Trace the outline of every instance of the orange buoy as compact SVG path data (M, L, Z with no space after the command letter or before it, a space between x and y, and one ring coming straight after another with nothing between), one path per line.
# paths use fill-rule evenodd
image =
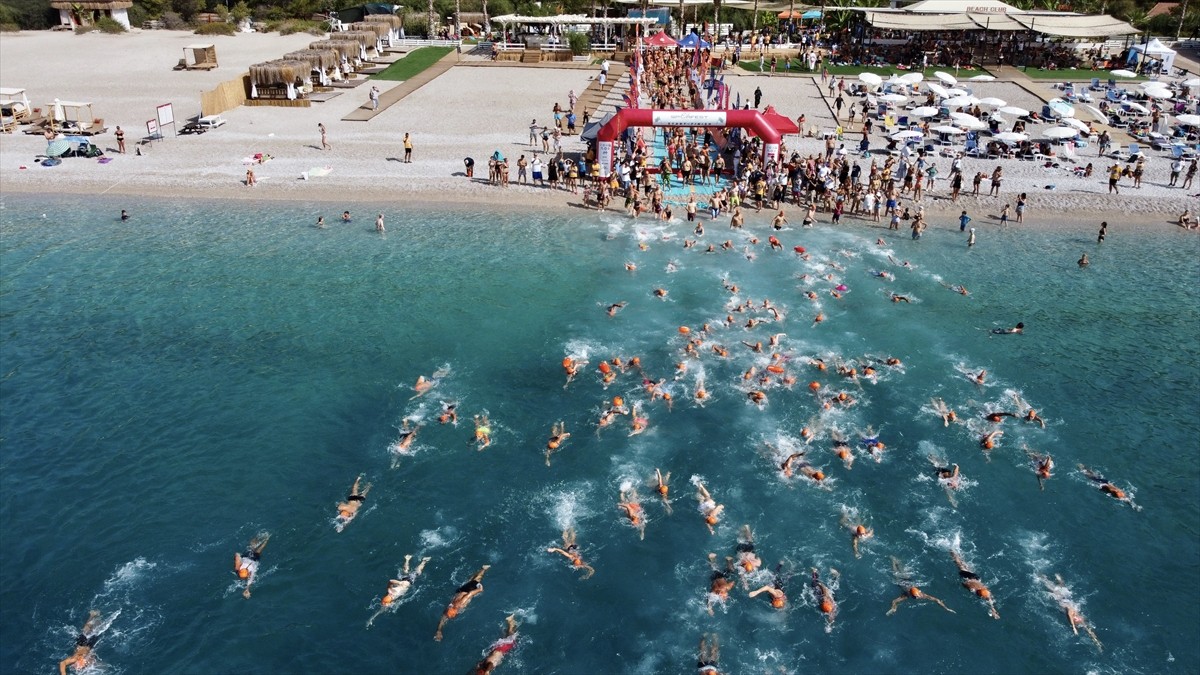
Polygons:
M767 366L767 370L773 373L780 374L786 372L782 366L774 365Z
M599 371L603 373L607 374L611 371L611 367L609 365L607 361L601 361L598 367Z
M809 386L810 390L816 391L820 389L821 388L821 384L817 381L813 381L808 384L810 385Z
M681 334L685 334L685 335L690 333L690 328L686 326L680 326L677 331Z

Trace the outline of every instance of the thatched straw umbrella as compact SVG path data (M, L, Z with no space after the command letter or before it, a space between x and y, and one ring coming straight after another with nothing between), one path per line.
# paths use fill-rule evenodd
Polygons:
M351 40L357 41L361 45L360 56L364 60L368 57L367 50L373 50L378 54L378 35L372 31L347 31L336 34L338 39Z
M348 73L352 72L357 65L361 63L363 49L361 44L356 40L349 40L341 38L342 33L335 33L339 38L311 42L308 49L331 49L337 52L343 61L341 65L343 72Z
M371 14L364 17L363 22L376 22L388 24L392 29L398 30L403 24L402 20L397 16L393 14Z
M375 34L379 38L383 38L388 36L391 30L390 26L384 23L363 21L349 24L348 29L352 31L370 32Z
M320 84L326 85L331 76L335 79L340 79L340 71L341 57L339 53L331 49L307 49L288 53L283 56L283 60L303 61L309 63L310 71L314 70L318 72Z
M267 86L285 86L286 95L289 100L297 98L296 87L297 82L305 82L310 81L311 73L308 61L280 60L272 61L251 65L249 69L251 81L251 98L257 98L257 89L258 85Z

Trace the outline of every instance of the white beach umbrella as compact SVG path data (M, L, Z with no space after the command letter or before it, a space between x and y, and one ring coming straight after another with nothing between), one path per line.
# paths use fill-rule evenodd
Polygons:
M887 80L882 83L886 86L897 87L906 87L910 86L910 83L898 76L894 75Z
M900 76L899 80L900 79L911 84L915 84L923 81L924 77L922 72L911 72L904 75Z
M921 138L924 136L921 132L913 130L904 130L896 133L890 136L891 139L896 140L903 140L915 138Z
M993 139L1009 143L1013 143L1028 140L1028 134L1013 132L1009 132L1004 132L997 134L992 137Z
M64 109L59 99L55 98L52 108L52 116L53 120L61 122L66 120Z
M954 96L956 97L949 98L943 101L943 104L951 107L968 106L974 105L979 100L969 96Z
M963 123L970 124L983 123L979 119L967 113L953 112L949 116L957 123Z
M876 87L880 85L883 81L881 76L877 74L869 72L858 73L859 81L869 86Z
M917 117L930 117L938 115L938 108L930 106L920 106L910 111L910 115Z
M887 102L896 103L902 103L907 101L908 97L900 94L890 93L879 96L879 100Z
M986 106L997 107L997 108L1006 106L1008 104L1004 100L994 97L988 97L979 99L978 104Z
M1194 114L1182 114L1176 116L1176 120L1180 124L1192 126L1200 126L1200 115Z
M1029 111L1021 107L1008 105L1010 106L1006 106L1000 107L997 112L1012 115L1018 117L1025 117L1029 115Z
M1151 111L1144 106L1135 102L1124 102L1123 105L1125 109L1131 111L1142 114L1147 114Z
M1183 86L1192 87L1200 87L1200 78L1193 78L1182 82Z
M943 98L951 95L947 89L941 85L933 82L927 83L927 88L938 96Z
M1154 88L1148 88L1143 92L1145 96L1155 99L1170 99L1175 95L1170 90L1163 88L1156 87Z
M1084 133L1090 133L1091 130L1086 123L1074 118L1064 118L1061 122L1063 125L1075 128Z
M1128 70L1122 69L1110 71L1110 74L1117 77L1130 78L1137 77L1136 73Z
M942 71L936 71L934 75L937 79L953 87L957 82L956 78Z
M1093 116L1096 121L1108 123L1109 119L1106 113L1105 113L1095 106L1090 104L1086 104L1082 107Z
M1055 126L1057 127L1046 128L1042 133L1044 137L1052 139L1062 139L1074 137L1078 135L1079 131L1073 128L1064 126Z
M966 96L971 94L967 90L959 87L955 87L947 90L948 96Z
M978 131L987 128L987 124L980 120L974 118L970 119L955 120L955 124L965 129Z
M967 79L968 81L977 82L988 82L995 81L996 77L989 75L984 75L980 74Z
M956 127L944 125L932 128L932 131L943 134L955 135L967 133L966 131Z

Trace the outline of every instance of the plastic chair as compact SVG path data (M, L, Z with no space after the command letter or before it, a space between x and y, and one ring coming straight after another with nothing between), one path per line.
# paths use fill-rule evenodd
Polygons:
M1129 143L1127 151L1129 160L1134 160L1137 156L1141 154L1140 146L1136 143Z
M1092 78L1091 81L1090 89L1094 91L1099 91L1103 88L1100 84L1100 78Z

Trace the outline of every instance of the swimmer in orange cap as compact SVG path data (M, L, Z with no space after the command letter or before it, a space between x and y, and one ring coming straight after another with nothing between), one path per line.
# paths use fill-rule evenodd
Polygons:
M749 597L753 598L764 593L768 594L773 608L780 610L785 609L787 604L787 596L783 590L784 580L781 574L783 563L781 562L776 568L774 577L772 583L761 587L749 593Z
M655 470L655 490L659 495L668 514L672 513L669 496L669 482L671 474L668 470L665 477L657 467Z
M244 554L235 553L233 568L236 575L247 583L242 596L247 599L251 597L250 587L255 580L262 552L267 544L270 537L269 532L257 535L251 539Z
M785 478L792 478L794 473L793 464L796 460L804 456L806 453L802 451L790 454L780 465L780 470ZM775 449L769 444L766 445L773 450Z
M1003 436L1004 432L997 430L995 430L981 436L979 440L979 446L986 452L996 448L996 439Z
M697 491L698 508L704 519L704 521L711 534L715 534L715 527L720 521L720 516L724 509L724 505L718 504L712 498L710 494L702 482L696 481Z
M477 450L482 451L490 445L491 441L490 433L491 435L490 423L487 415L477 415L473 417L475 427L474 434L474 441L477 445Z
M629 436L634 436L639 435L644 432L648 427L649 420L647 416L642 413L640 403L636 403L634 407L631 416L631 429Z
M546 458L546 465L550 467L550 459L552 454L560 449L562 443L572 435L565 431L565 423L560 421L552 426L552 434L547 443L545 456Z
M643 509L639 501L636 490L631 488L628 492L622 490L620 493L620 500L618 504L618 508L624 511L631 525L639 531L639 538L644 540L645 528L645 518Z
M714 605L719 602L724 603L728 598L730 593L736 586L731 556L726 558L726 564L723 570L718 568L716 564L717 554L709 553L707 558L712 572L710 579L710 587L707 597L706 608L711 617L714 612Z
M841 517L840 522L841 526L846 528L851 532L852 540L852 548L856 558L860 558L859 542L873 537L874 532L863 524L859 523L852 523L850 517L850 513L844 510Z
M60 675L66 675L67 667L73 667L78 671L82 671L94 665L96 660L93 650L99 639L100 634L95 632L101 616L100 612L96 610L91 610L86 621L75 640L76 646L73 654L60 662L59 667Z
M837 605L832 590L827 586L821 582L818 568L812 568L811 585L812 589L820 610L825 616L828 625L832 625L836 617L837 611ZM831 568L830 575L835 581L839 575L837 570Z
M579 371L582 366L587 365L586 361L579 360L568 357L563 357L562 366L566 375L566 383L563 385L565 390L579 372Z
M950 423L957 421L956 413L951 409L947 405L941 398L932 398L931 405L935 413L939 415L943 419L944 427L948 427Z
M518 625L515 621L515 615L510 614L505 619L505 632L502 638L493 643L488 649L485 658L478 663L473 671L473 675L490 675L502 662L508 652L515 648L518 635Z
M762 561L755 553L755 547L753 539L753 534L748 523L741 528L735 550L735 565L745 585L747 581L747 575L754 573L761 567Z
M545 550L551 553L557 553L566 557L574 568L581 569L585 571L582 579L589 579L594 573L594 568L584 562L579 551L576 541L576 534L574 528L568 528L562 532L563 547L550 547Z
M923 591L913 583L910 573L903 569L899 560L892 556L892 566L895 582L902 590L902 594L892 601L891 607L886 613L887 617L893 615L897 610L900 603L910 599L915 600L927 600L935 603L950 613L956 613L946 606L943 601Z
M1096 645L1098 650L1102 652L1103 648L1091 625L1081 613L1077 605L1072 599L1070 590L1065 584L1061 576L1056 574L1053 580L1039 573L1038 578L1046 588L1049 594L1066 613L1070 626L1077 636L1081 627L1086 632Z
M1038 481L1040 490L1044 490L1044 481L1052 477L1052 472L1054 465L1052 457L1048 454L1043 454L1035 452L1026 446L1023 447L1030 461Z
M450 423L457 424L457 402L445 402L441 402L442 409L438 417L439 423L443 424Z
M410 571L410 562L413 556L409 554L405 556L403 569L400 578L389 580L385 594L380 600L380 608L367 623L368 629L374 621L381 613L397 608L400 599L407 594L416 580L422 574L424 566L432 559L428 557L423 557L415 569Z
M1040 417L1035 409L1028 405L1019 395L1014 393L1013 398L1019 410L1026 410L1021 415L1023 420L1030 423L1038 423L1043 430L1046 427L1044 419Z
M364 501L372 485L368 484L360 493L360 484L363 477L362 474L356 478L348 495L345 501L337 504L336 528L339 532L355 518Z
M444 625L466 609L473 598L484 591L481 580L491 565L483 565L467 582L458 588L442 615L433 638L437 641L442 641Z
M854 463L855 457L851 447L848 443L846 438L838 429L831 429L830 434L835 454L842 460L846 468L850 469Z
M432 378L427 378L423 376L419 376L413 388L416 393L410 400L417 398L425 394L437 385L438 381Z
M989 615L997 621L1001 617L995 607L994 600L991 592L979 578L977 574L968 567L958 552L952 549L950 555L958 568L962 586L986 602L989 608Z
M1120 501L1132 504L1131 498L1121 489L1098 473L1079 463L1078 467L1085 477L1097 484L1102 492Z
M992 423L998 424L1004 421L1006 417L1016 418L1018 416L1014 413L998 411L994 412L983 413L983 418Z
M704 636L701 637L698 650L697 665L697 675L721 675L718 664L719 658L719 651L718 636L715 634Z

